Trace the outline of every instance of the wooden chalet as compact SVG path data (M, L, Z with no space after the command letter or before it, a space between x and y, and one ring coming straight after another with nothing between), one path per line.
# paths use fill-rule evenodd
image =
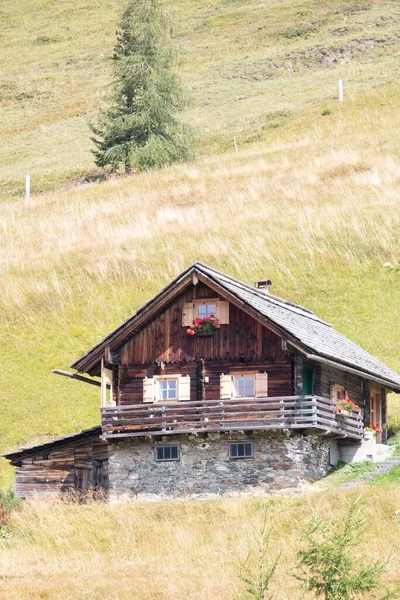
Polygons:
M101 388L101 427L41 446L7 454L7 458L17 467L17 492L22 495L75 488L102 487L116 496L134 494L174 496L192 493L229 493L259 486L266 490L297 485L303 479L314 479L323 475L338 458L371 458L386 442L386 396L389 391L400 392L400 376L308 310L269 294L270 280L261 280L253 287L197 262L188 268L117 328L72 364L78 374L72 377L98 383ZM372 422L380 433L365 447L364 428ZM339 407L348 398L357 406L348 411ZM313 466L301 467L310 460Z

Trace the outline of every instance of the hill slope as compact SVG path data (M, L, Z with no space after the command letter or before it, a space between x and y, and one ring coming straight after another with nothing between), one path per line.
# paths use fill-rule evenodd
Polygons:
M0 229L0 317L1 321L0 392L1 411L0 450L74 431L99 422L99 396L87 386L51 375L50 368L65 367L190 263L197 259L249 282L266 275L273 280L274 293L308 307L395 369L400 369L400 323L394 316L399 309L400 281L396 274L383 268L385 261L396 263L400 254L400 213L398 206L400 178L398 93L396 53L399 49L393 42L368 48L331 70L318 61L303 64L300 57L291 70L275 67L271 79L249 77L257 52L267 60L294 52L309 57L317 46L359 46L347 36L365 40L367 29L393 36L399 9L394 2L359 2L346 3L346 14L342 2L273 2L268 6L237 2L174 4L181 10L180 41L188 51L182 69L198 95L186 117L195 120L203 133L204 155L196 164L39 195L27 206L16 196L3 201ZM26 4L26 14L9 2L8 14L16 14L7 35L14 39L27 27L31 39L56 33L45 28L47 11L56 11L48 29L60 21L78 37L35 46L38 53L54 47L60 51L58 72L49 57L48 76L58 77L68 93L60 93L54 82L48 87L49 103L38 106L36 96L26 101L24 127L2 138L1 152L8 157L6 190L25 172L24 153L50 186L69 178L76 167L90 168L89 150L82 127L72 128L67 106L76 97L77 114L84 123L85 99L103 83L95 77L103 62L94 49L82 68L83 92L80 96L78 63L71 63L68 78L65 47L75 52L79 39L107 51L99 40L106 24L114 26L113 5L104 3L98 12L86 2L80 14L77 2L58 5L37 1ZM34 73L39 58L25 63L10 46L10 60L17 73ZM342 106L333 98L340 73L350 89ZM222 149L238 133L241 152L212 153L210 149ZM294 22L316 21L316 31L293 33ZM6 107L9 125L18 121L13 99ZM2 464L0 483L11 482L11 471ZM29 143L28 127L39 135ZM49 157L44 151L43 138L49 146Z
M324 105L335 97L338 78L344 78L346 95L351 97L361 90L379 89L399 79L398 47L400 24L400 8L396 0L272 0L268 2L233 0L190 1L176 0L167 4L175 15L176 28L174 38L181 51L180 73L193 99L184 117L198 128L198 142L203 151L232 147L232 135L238 136L240 146L249 140L273 140L280 137L280 126L296 121L305 107ZM37 192L81 177L93 170L88 122L93 119L102 102L110 74L108 58L112 50L120 5L106 0L66 0L56 3L45 0L32 0L22 3L4 0L1 9L0 49L3 61L0 77L0 100L2 111L0 130L0 168L2 175L0 195L22 197L25 173L31 173L33 190Z

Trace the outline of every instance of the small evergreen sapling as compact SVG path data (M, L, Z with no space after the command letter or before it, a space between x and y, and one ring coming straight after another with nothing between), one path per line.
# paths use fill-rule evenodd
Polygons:
M302 581L306 592L313 592L317 597L321 597L325 600L350 600L356 598L362 598L365 594L381 587L380 579L387 561L369 561L357 554L357 548L360 543L365 524L365 520L359 510L359 500L355 500L350 503L344 519L333 522L324 521L314 515L304 535L305 547L297 553L300 573L296 578ZM390 593L386 594L385 598L391 597Z
M169 39L169 24L159 0L129 0L123 13L117 33L117 39L112 58L113 70L112 92L110 98L109 107L101 112L98 123L91 126L95 148L94 153L96 166L109 167L111 171L117 171L122 165L127 175L134 169L141 171L189 159L193 155L186 145L187 129L175 117L176 112L183 107L183 92L179 82L172 69L175 55Z
M248 600L273 600L274 596L268 592L272 578L276 570L280 557L279 553L271 558L269 548L270 544L271 530L267 525L267 510L265 510L259 529L253 526L255 548L255 567L251 566L253 552L251 550L246 560L241 567L240 578L245 585Z

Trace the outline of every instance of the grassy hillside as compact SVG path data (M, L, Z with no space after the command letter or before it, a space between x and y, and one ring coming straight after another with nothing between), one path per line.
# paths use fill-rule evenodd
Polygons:
M275 293L314 309L319 315L393 367L400 369L400 325L395 316L399 310L400 276L382 267L387 260L395 264L400 255L399 162L395 154L386 152L386 143L400 134L400 118L396 112L396 88L386 90L384 102L380 93L362 95L322 117L320 107L302 113L302 135L288 134L273 145L255 144L242 153L207 157L195 164L80 188L36 197L29 207L21 201L4 202L0 244L7 251L0 256L2 340L1 372L2 417L1 444L4 449L44 436L68 433L98 422L99 395L88 386L52 375L50 368L65 367L196 258L250 282L263 275L272 278Z
M300 537L314 512L326 519L338 519L346 510L346 497L336 490L292 498L256 499L230 499L218 501L143 503L108 506L81 506L59 505L49 509L25 506L22 511L14 514L12 536L0 545L0 565L1 597L10 600L104 600L227 600L248 598L239 577L241 564L251 552L249 565L255 566L258 551L253 527L259 528L266 505L272 528L270 550L272 557L281 550L282 554L271 590L275 597L293 600L300 597L300 586L293 576L297 552L301 546ZM398 586L400 574L399 543L398 488L388 486L384 489L360 488L364 502L366 526L355 555L364 557L365 564L390 557L383 579L383 585ZM383 586L375 594L363 594L363 599L381 598L384 594Z
M291 127L297 132L303 109L322 107L327 111L336 94L337 79L344 78L346 96L352 98L361 91L381 91L399 79L398 49L400 22L400 8L397 0L246 0L174 0L168 3L176 23L174 38L181 51L180 75L191 93L191 104L184 117L198 128L198 147L203 152L231 148L233 135L237 135L240 147L248 141L265 140L271 143L281 138L281 127ZM24 3L5 0L1 4L0 47L2 66L0 77L0 100L2 115L0 126L0 196L22 197L25 174L31 173L33 190L37 192L81 179L93 172L88 124L102 104L110 73L108 58L111 54L120 4L106 0L64 0L58 3L47 0L28 0Z
M31 0L21 3L3 0L0 9L0 47L3 60L0 76L0 188L2 216L0 226L0 452L98 424L99 394L88 386L50 374L52 367L64 368L195 259L250 282L265 276L272 279L274 293L308 307L400 372L400 276L383 265L400 261L400 187L399 42L400 8L396 0L221 0L172 0L177 24L175 39L182 51L181 74L193 95L184 117L198 128L199 162L134 177L77 185L93 172L88 125L102 101L109 74L107 59L112 47L119 3L89 0ZM280 598L299 598L295 580L289 577L301 534L313 511L337 518L352 492L342 493L336 488L354 474L343 471L332 475L311 494L290 498L154 503L112 506L59 504L49 509L28 505L12 514L12 527L0 541L0 597L15 600L107 598L111 600L230 600L242 597L243 587L238 577L240 563L254 546L253 525L268 502L273 523L272 551L284 550L272 590ZM393 554L384 581L395 586L399 579L398 469L393 469L377 483L356 490L364 495L367 519L363 553L371 561ZM23 180L31 172L35 194L30 205L23 204ZM0 486L12 483L12 470L0 459ZM392 398L389 419L400 426L400 401ZM345 102L339 106L335 92L338 78L345 80ZM239 154L233 153L232 136L238 137Z
M51 375L51 368L65 367L195 259L251 282L265 275L273 279L274 293L309 307L394 368L400 369L399 276L383 267L385 262L397 263L400 255L400 213L398 206L400 175L398 98L400 90L397 34L400 17L398 2L282 0L268 3L246 2L173 2L173 8L179 17L176 39L182 48L181 71L194 95L184 118L197 124L202 155L197 163L134 177L65 188L63 183L91 170L87 123L108 76L106 57L112 46L116 20L115 3L29 1L23 5L5 0L2 4L2 50L5 61L1 76L0 164L4 196L0 226L0 320L0 400L1 404L0 451L78 430L99 423L98 394L88 386ZM27 170L32 174L35 189L62 187L36 196L26 207L17 185ZM338 77L345 80L346 101L340 106L335 98ZM2 461L0 484L10 483L12 474ZM232 153L232 135L238 135L240 153Z

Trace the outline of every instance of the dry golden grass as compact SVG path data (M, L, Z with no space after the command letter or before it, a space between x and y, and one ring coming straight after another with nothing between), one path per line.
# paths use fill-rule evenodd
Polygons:
M314 510L326 518L338 518L345 509L345 501L353 494L332 491L307 494L300 497L264 499L231 499L211 501L175 501L159 503L142 503L107 506L102 505L74 506L58 504L52 507L25 506L21 512L13 513L13 536L0 545L0 597L9 600L32 600L43 599L82 600L88 598L119 600L228 600L242 597L243 588L238 576L240 564L254 548L253 525L258 523L264 507L268 504L273 531L271 553L282 550L283 555L272 587L278 598L293 599L300 597L298 585L292 576L296 553L299 548L301 533ZM386 557L392 550L392 556L384 579L387 584L398 585L400 578L400 525L394 512L400 508L400 501L397 488L375 489L363 488L362 494L364 498L367 524L360 552L368 561Z
M240 2L170 0L166 3L173 12L176 26L174 41L182 54L178 71L192 98L184 118L198 129L200 151L231 148L234 134L242 145L252 140L276 141L292 115L300 116L305 108L333 102L336 95L337 79L345 79L346 98L360 90L382 89L398 78L399 69L397 36L400 20L398 0L328 0L271 0L267 3L251 0ZM26 172L31 174L32 189L36 192L52 189L93 172L89 123L102 105L110 77L110 61L121 4L106 0L67 0L57 3L46 0L3 0L0 9L0 49L2 60L0 79L0 102L2 113L0 125L0 198L23 197ZM330 55L332 63L323 58Z
M198 257L217 266L229 262L230 270L251 277L259 273L260 263L266 263L273 275L303 286L301 271L310 271L321 262L352 266L362 272L374 262L382 267L382 260L397 263L399 247L395 234L400 222L400 214L397 210L400 164L395 155L378 151L380 133L399 126L392 113L392 101L365 112L367 99L361 96L347 107L347 115L338 111L327 124L322 118L310 126L306 134L267 146L257 145L235 155L212 156L199 162L133 178L112 180L105 184L93 184L66 191L34 198L28 206L21 202L4 203L0 235L0 245L7 250L0 256L1 276L4 282L1 303L6 312L10 306L23 310L25 319L31 310L64 307L89 286L140 280L141 284L160 286ZM355 132L359 135L354 145L349 138Z

